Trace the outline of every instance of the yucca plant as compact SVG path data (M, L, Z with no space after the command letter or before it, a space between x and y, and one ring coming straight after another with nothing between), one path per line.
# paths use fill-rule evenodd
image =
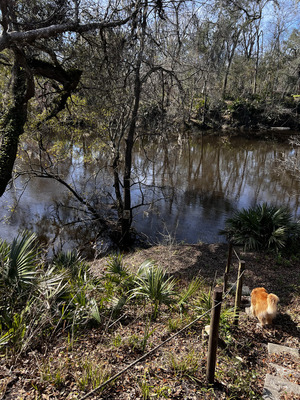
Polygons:
M274 250L278 251L286 246L287 242L293 240L300 235L300 224L297 222L293 222L291 214L287 208L273 206L265 203L248 209L244 209L235 213L233 217L226 220L225 229L219 232L221 234L226 235L227 239L236 245L242 245L245 250Z
M141 265L138 271L134 282L135 286L131 291L131 298L136 297L141 297L151 302L153 307L153 318L156 319L158 311L160 305L163 304L169 305L174 302L174 297L175 293L174 288L177 281L172 277L168 277L163 269L155 264L152 260L148 260Z

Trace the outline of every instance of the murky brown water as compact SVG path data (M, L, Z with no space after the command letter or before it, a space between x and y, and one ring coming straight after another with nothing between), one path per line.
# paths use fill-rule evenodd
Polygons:
M289 206L295 217L299 214L300 186L297 180L284 171L276 169L276 160L284 153L288 154L291 150L289 146L277 143L249 140L238 138L202 137L189 139L166 145L163 141L137 149L133 159L133 182L132 198L135 206L141 201L141 189L144 195L144 207L135 209L134 218L134 227L154 241L159 241L173 237L178 241L185 241L189 243L195 243L199 241L214 242L224 240L217 234L224 226L224 221L236 210L264 202ZM30 180L24 192L20 191L26 178L21 178L14 189L7 192L2 199L0 234L2 238L11 240L19 230L28 227L33 230L55 232L57 227L75 220L72 208L56 211L53 206L53 202L65 202L66 189L55 181L37 178ZM91 191L94 184L102 189L101 197L112 191L112 182L106 170L104 178L100 172L95 179L93 174L97 168L95 164L85 164L78 157L65 163L65 177L79 187L85 179L93 177L86 186ZM5 218L10 215L10 208L18 204L8 223ZM68 235L68 230L72 225L67 225L64 231Z

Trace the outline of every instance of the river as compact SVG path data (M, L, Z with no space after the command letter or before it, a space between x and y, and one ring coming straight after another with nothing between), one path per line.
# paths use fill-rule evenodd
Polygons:
M288 206L296 219L299 214L300 186L298 180L278 166L277 160L284 154L292 154L293 150L288 145L269 141L252 140L236 137L215 136L209 137L200 137L184 138L172 143L160 141L137 145L133 157L133 173L132 200L133 206L138 205L142 198L144 205L134 209L134 229L153 242L168 242L172 241L194 243L201 241L210 243L224 241L223 237L219 235L219 230L224 228L225 220L238 210L266 202L278 205ZM28 228L49 239L59 232L56 241L61 241L62 248L76 246L74 236L81 219L87 226L93 224L82 215L73 213L74 208L66 189L59 183L50 179L33 178L27 182L25 176L21 176L10 190L5 193L1 200L2 204L0 215L0 238L11 241L21 229ZM108 203L113 189L110 171L96 164L101 156L101 149L98 157L94 154L94 162L83 163L82 149L77 146L75 150L79 156L66 160L63 166L65 179L70 183L77 186L88 195L94 191L93 197ZM87 230L91 237L85 237L86 243L92 243L94 232L92 228ZM23 161L19 163L19 168L22 172L28 168ZM60 208L60 204L67 204L69 208ZM63 224L64 239L60 238Z

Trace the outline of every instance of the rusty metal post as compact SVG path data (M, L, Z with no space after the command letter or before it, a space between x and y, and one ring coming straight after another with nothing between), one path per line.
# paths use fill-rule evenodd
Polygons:
M223 294L225 294L227 289L228 275L229 274L232 257L233 245L230 241L229 243L228 252L227 264L226 265L225 272L223 278L224 283L223 286Z
M235 300L234 315L234 325L238 326L239 314L241 299L243 282L243 275L245 268L245 261L240 260L239 263L238 274L237 283Z
M222 297L222 287L215 287L213 294L213 304L214 308L212 309L210 326L209 337L208 349L207 362L207 369L206 374L208 384L213 384L214 380L216 361L216 357L218 342L218 334L220 317Z

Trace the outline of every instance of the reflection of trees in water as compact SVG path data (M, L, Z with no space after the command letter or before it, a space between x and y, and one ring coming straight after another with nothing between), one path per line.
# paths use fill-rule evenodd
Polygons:
M134 205L140 203L142 195L144 204L149 204L141 209L135 209L136 226L141 230L147 230L151 233L161 229L162 221L167 222L169 231L183 224L195 230L194 225L214 225L216 229L233 210L243 207L253 206L259 202L266 201L288 206L296 213L299 206L299 183L293 176L275 169L275 161L283 151L288 151L286 147L278 144L248 141L235 138L224 142L220 137L209 138L188 138L179 143L160 139L159 143L152 142L140 144L133 156L132 181L132 196ZM109 152L92 149L93 155L88 154L87 146L82 147L74 147L71 158L62 160L56 167L81 193L88 197L89 202L107 218L116 218L116 210L112 207L114 200ZM51 226L44 221L51 219L53 226L58 223L62 226L75 221L72 235L81 230L76 228L82 221L81 228L88 225L97 226L89 217L84 215L72 197L65 196L65 190L46 179L35 179L30 181L26 190L28 201L34 199L32 207L26 205L16 212L13 223L21 222L28 225L28 219L34 224L39 220L39 231L44 226L48 231ZM28 148L32 157L31 164L37 163L33 150ZM57 200L64 207L48 208ZM71 230L71 225L64 231ZM25 171L25 165L20 168Z
M152 182L162 189L153 192L153 200L160 195L168 202L168 209L171 214L174 205L181 210L191 207L202 207L210 214L214 208L220 213L238 207L241 200L243 207L251 206L265 200L266 201L298 208L298 196L290 196L292 189L298 191L299 185L295 180L282 174L275 173L275 162L278 152L282 152L286 148L275 143L247 141L235 138L228 142L223 143L219 138L204 138L197 140L184 140L179 153L178 147L166 142L158 148L148 149L148 153L155 162L150 168L144 168L144 173L150 183L152 175Z

